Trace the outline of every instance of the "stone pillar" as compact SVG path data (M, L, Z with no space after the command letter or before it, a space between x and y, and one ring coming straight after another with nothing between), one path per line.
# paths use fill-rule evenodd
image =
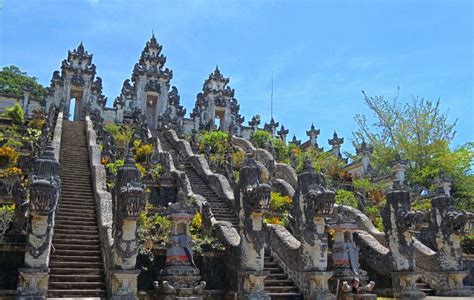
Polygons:
M431 282L432 288L436 288L437 294L447 296L471 296L470 289L465 288L463 284L463 279L468 275L468 271L464 269L463 262L463 255L461 245L461 236L464 232L466 225L474 219L474 214L467 212L457 210L454 206L454 199L446 194L446 186L444 182L440 182L438 188L438 194L431 199L431 207L428 227L422 231L421 237L424 237L423 241L432 249L437 250L437 257L440 263L433 267L439 271L432 274L437 278Z
M317 138L320 133L320 130L315 128L314 124L312 124L309 131L306 131L307 136L309 137L311 146L314 146L317 150L318 148Z
M280 130L277 132L282 141L286 144L286 139L289 132L289 130L287 129L282 125Z
M340 153L341 146L344 142L344 138L339 138L336 132L337 131L334 131L333 136L333 138L328 140L329 145L331 145L332 146L331 153L334 157L339 158L341 158L341 151Z
M368 173L369 169L370 161L370 156L373 152L373 147L369 147L366 143L367 142L363 141L360 146L361 147L356 148L356 154L361 156L361 159L363 166L364 175Z
M408 161L404 160L401 159L400 155L397 154L396 158L392 163L392 173L393 173L395 177L395 181L396 181L403 185L405 181L405 172Z
M311 299L336 299L329 290L328 285L328 281L333 273L327 270L328 256L328 240L327 236L325 218L331 214L335 200L335 191L325 188L325 181L322 175L316 172L313 167L310 160L306 159L304 162L304 167L298 178L298 186L293 198L293 202L290 214L291 225L295 237L301 242L300 253L302 263L300 271L308 280L305 293L309 293Z
M420 224L424 216L419 212L411 211L410 193L405 189L396 181L393 188L387 194L387 204L381 211L387 243L387 246L390 250L392 266L392 280L394 296L396 297L413 299L424 298L425 294L418 289L415 283L419 275L414 272L415 267L413 232L415 225Z
M145 186L141 183L140 174L135 165L135 161L129 153L125 159L125 163L123 167L119 168L116 179L115 192L116 197L114 210L115 214L114 242L113 257L113 267L110 271L111 281L111 290L110 292L112 299L137 299L137 279L139 272L136 268L136 260L138 252L137 222L140 212L144 210L146 205L145 192Z
M34 162L33 173L30 178L30 206L31 222L28 228L28 234L26 243L25 260L25 268L19 269L19 277L17 295L19 299L45 299L47 292L49 274L49 262L53 232L55 212L60 191L59 164L54 155L54 149L49 145L41 156Z
M155 281L153 286L165 294L165 300L180 299L184 299L195 300L202 299L202 294L206 285L206 281L200 281L201 278L199 270L194 263L192 246L193 242L190 233L190 225L196 213L196 208L190 203L188 198L184 192L180 191L178 194L178 201L169 205L167 212L168 217L172 223L172 230L170 240L170 246L167 250L166 257L166 267L160 271L159 279L161 284Z
M263 229L263 215L269 208L271 188L268 184L259 183L260 171L258 166L251 154L247 154L246 162L240 171L240 180L239 184L234 191L234 196L238 202L240 220L241 250L239 280L239 294L242 295L242 299L271 299L264 290L264 280L269 274L264 271L264 250L266 238L266 233Z

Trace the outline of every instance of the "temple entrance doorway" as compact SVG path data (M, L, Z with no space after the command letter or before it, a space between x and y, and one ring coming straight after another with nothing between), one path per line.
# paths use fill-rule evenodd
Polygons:
M214 124L215 128L222 131L226 131L226 128L224 128L225 124L224 115L225 117L225 108L221 107L216 107L215 114Z
M68 115L68 120L70 121L74 121L75 119L75 114L77 106L76 99L77 98L71 98L69 102Z
M158 94L152 93L147 93L146 109L145 113L147 120L147 121L149 128L151 128L155 129L156 127L156 108L158 100Z

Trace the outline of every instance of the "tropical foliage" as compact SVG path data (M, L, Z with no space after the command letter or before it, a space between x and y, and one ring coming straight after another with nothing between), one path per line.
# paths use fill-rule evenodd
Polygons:
M34 98L43 98L46 94L46 89L42 85L37 82L37 78L28 76L26 72L21 71L17 66L12 65L10 66L5 66L0 73L0 93L20 97L22 97L25 89L31 90L31 96Z

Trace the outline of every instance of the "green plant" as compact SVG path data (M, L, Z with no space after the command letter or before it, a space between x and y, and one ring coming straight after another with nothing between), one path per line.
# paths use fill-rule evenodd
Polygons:
M0 167L8 167L15 166L20 156L20 153L12 147L8 146L9 145L5 145L1 147L0 148Z
M3 116L8 118L12 120L14 124L20 125L24 123L25 119L25 113L22 107L19 103L16 103L15 105L9 108L7 108L3 114Z
M112 163L108 163L106 166L106 168L111 174L116 175L119 168L123 166L124 166L124 160L118 160Z
M150 169L149 173L155 181L156 180L161 176L161 175L163 171L163 166L160 164L156 164Z
M336 204L349 206L352 207L357 208L358 206L358 200L356 196L353 192L348 191L341 189L340 189L336 191L336 197L335 195Z
M271 139L272 141L272 137L270 133L266 131L262 130L257 130L251 137L251 141L256 147L261 148L266 148L266 147Z
M151 155L152 155L153 151L153 145L149 144L144 144L138 143L140 144L136 147L134 148L136 149L135 160L138 162L148 162ZM136 140L134 143L135 144Z
M271 192L270 209L273 211L278 212L282 212L287 211L290 209L292 202L292 198L288 196L284 196L279 193L275 192Z
M13 219L15 209L15 205L13 203L12 205L8 205L0 206L0 241L4 240L3 239L3 236L8 228L10 223Z
M138 221L138 238L139 238L141 247L145 249L142 250L151 250L157 245L164 247L167 243L169 239L171 231L171 221L165 216L158 214L152 215L148 215L146 211L140 213Z
M9 95L13 95L18 97L22 97L24 93L24 89L30 91L33 98L43 98L46 94L46 89L42 85L37 82L37 78L28 76L27 73L21 71L17 66L12 65L10 66L5 66L0 72L0 93Z

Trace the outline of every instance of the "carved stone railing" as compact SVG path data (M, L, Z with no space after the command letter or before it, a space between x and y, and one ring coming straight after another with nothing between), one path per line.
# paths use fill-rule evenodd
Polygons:
M180 155L186 155L187 160L195 170L210 186L217 195L222 199L228 202L232 206L230 207L235 207L235 202L234 198L233 191L227 179L223 175L215 173L211 171L206 159L199 155L194 154L190 146L189 142L178 138L177 134L174 130L170 130L163 133L167 139L168 138L169 142L179 151Z
M286 181L294 190L297 186L297 174L295 170L290 166L286 164L276 162L274 158L271 153L264 149L257 148L249 141L245 139L234 136L232 136L232 143L237 146L243 149L244 151L253 153L257 161L263 163L273 177L280 180ZM291 193L291 189L286 192L289 196Z
M380 231L374 226L369 218L363 213L359 210L355 208L349 206L343 205L339 205L335 204L335 212L345 216L349 219L354 221L359 229L368 233L372 236L381 244L386 245L385 237L385 233Z
M284 270L287 275L293 280L304 296L309 297L311 288L311 273L306 271L305 270L305 264L301 250L301 242L294 237L284 226L273 224L266 224L265 227L268 234L268 244L272 256Z
M114 241L112 231L113 221L112 196L110 192L108 192L106 185L106 171L100 160L101 156L101 152L99 147L97 144L97 135L89 116L86 116L85 120L86 124L86 128L87 144L89 152L92 180L99 226L99 234L101 242L101 249L104 265L104 269L106 273L106 279L107 287L110 288L110 273L109 271L113 265L111 252L112 252Z
M17 294L17 299L45 299L47 292L49 277L49 262L51 250L56 211L60 194L59 161L63 119L63 114L61 111L57 117L56 124L53 135L51 145L46 148L40 157L36 159L30 179L30 198L29 207L31 218L31 222L28 226L27 238L25 256L25 267L19 270Z
M209 231L213 229L218 238L229 247L237 247L240 243L240 236L236 229L229 222L217 220L213 215L210 207L205 198L200 195L196 194L192 191L191 184L185 172L177 169L173 156L169 153L163 150L159 139L157 139L157 144L160 157L160 161L165 169L169 171L176 180L178 189L182 189L188 196L194 198L198 207L199 211L203 217L203 226L205 230ZM230 190L230 186L225 177L219 174L215 174L211 172L206 161L193 153L188 142L185 142L179 139L174 131L168 131L166 138L171 137L167 139L180 151L183 151L193 166L199 174L207 174L210 181L218 184L217 188L215 184L209 183L212 187L216 188L215 192L231 203L232 207L234 206L233 194L222 192L226 189L226 185Z

